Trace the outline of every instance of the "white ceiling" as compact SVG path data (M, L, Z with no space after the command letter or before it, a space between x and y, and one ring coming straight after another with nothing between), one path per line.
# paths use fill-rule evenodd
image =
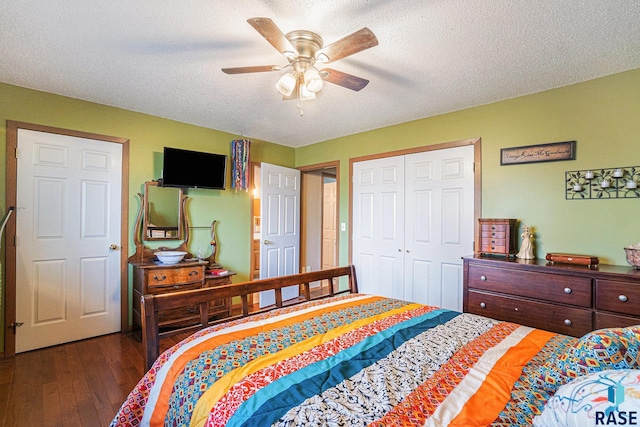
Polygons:
M167 118L294 147L550 89L640 67L640 1L636 0L307 0L301 1L205 0L0 0L0 81ZM375 32L380 45L331 64L332 68L371 80L360 93L327 83L316 100L301 103L304 116L299 116L295 101L283 101L274 87L280 72L227 75L219 70L224 67L287 64L284 58L245 21L253 17L270 17L284 33L301 28L319 33L327 45L365 26Z

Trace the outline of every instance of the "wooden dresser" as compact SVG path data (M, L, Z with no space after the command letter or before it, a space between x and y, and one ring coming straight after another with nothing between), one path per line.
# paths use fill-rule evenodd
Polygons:
M488 254L501 254L508 257L517 252L517 230L516 232L517 223L517 219L497 219L479 218L478 241L477 252Z
M231 283L232 276L236 273L231 272L218 276L205 274L205 267L209 265L207 261L186 260L174 265L163 264L157 261L131 262L133 269L133 322L134 330L139 330L141 326L140 299L142 295L167 293L179 291L219 286ZM199 307L180 307L163 312L160 316L160 328L166 328L183 326L198 323L200 316ZM228 317L231 307L229 301L223 299L211 303L209 309L209 317L220 316Z
M585 266L561 264L548 264L546 260L522 260L484 256L464 257L463 311L578 337L592 330L608 327L619 327L640 324L640 271L624 266L599 265L597 269L591 269Z

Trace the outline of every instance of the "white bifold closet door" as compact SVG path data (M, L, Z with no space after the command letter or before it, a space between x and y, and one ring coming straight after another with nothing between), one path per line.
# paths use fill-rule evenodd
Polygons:
M436 150L353 163L353 262L356 267L360 291L462 311L462 257L473 253L474 225L474 175L473 171L474 151L473 145Z

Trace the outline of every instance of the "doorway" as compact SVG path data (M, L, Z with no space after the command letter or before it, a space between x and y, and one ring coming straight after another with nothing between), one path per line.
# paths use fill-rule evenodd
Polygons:
M302 185L303 191L301 212L302 216L301 227L301 268L303 272L316 271L322 269L337 267L338 261L338 227L337 220L338 216L337 205L337 176L335 167L324 167L319 169L305 170L302 174Z
M310 165L298 168L301 172L301 210L300 270L305 272L339 266L339 161L333 161L320 164ZM261 202L258 189L260 188L260 164L253 164L253 170L252 237L251 264L252 279L260 278L260 236L262 224L260 214Z

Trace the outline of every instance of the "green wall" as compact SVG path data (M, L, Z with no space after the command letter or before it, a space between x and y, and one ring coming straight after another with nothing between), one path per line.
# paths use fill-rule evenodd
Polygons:
M603 263L626 265L622 246L640 242L640 199L565 201L564 186L564 171L640 165L640 69L582 83L509 100L366 132L295 149L253 139L252 161L295 167L336 160L340 160L340 221L349 224L349 158L477 137L482 138L482 216L487 217L513 217L532 227L535 234L536 255L542 259L547 252L572 252L599 256ZM132 228L139 204L135 194L142 191L143 182L160 177L162 148L167 146L229 154L231 140L239 136L223 132L120 109L13 86L0 83L0 176L5 177L6 119L113 136L130 138L130 179L129 228ZM192 249L208 244L210 237L208 227L213 219L218 219L219 262L239 273L238 280L249 279L251 240L251 201L248 193L235 193L231 191L189 190L188 209L193 230ZM575 161L500 166L500 148L562 141L577 140L577 156ZM340 235L340 263L348 263L348 229ZM3 184L0 188L0 212L6 212L5 189ZM4 265L4 251L0 258Z
M592 200L565 200L565 171L640 165L640 69L622 73L544 92L340 138L296 149L296 166L340 160L340 221L349 224L349 158L478 137L482 139L482 217L515 218L532 227L537 258L544 258L547 252L563 252L587 254L600 257L600 263L627 265L622 247L640 242L640 199ZM500 166L500 148L577 140L576 160L568 161ZM340 263L348 262L348 229L340 234Z

